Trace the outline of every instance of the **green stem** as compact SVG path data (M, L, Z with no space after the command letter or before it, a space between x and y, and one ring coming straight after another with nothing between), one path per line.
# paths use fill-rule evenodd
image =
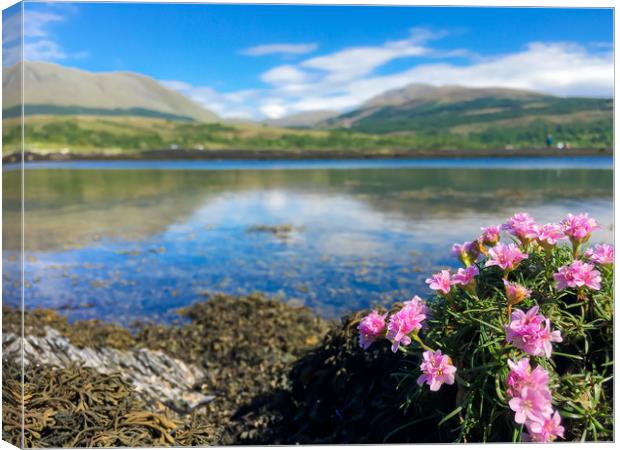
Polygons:
M417 333L416 333L412 335L412 338L425 350L430 351L434 351L434 350L425 344L418 335Z

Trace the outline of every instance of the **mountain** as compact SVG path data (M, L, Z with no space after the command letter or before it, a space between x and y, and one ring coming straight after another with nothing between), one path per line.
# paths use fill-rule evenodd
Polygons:
M93 73L50 63L36 62L24 62L25 109L27 114L42 114L65 115L73 114L96 115L130 115L163 118L193 120L201 122L215 122L220 120L217 115L177 92L165 87L155 80L146 76L129 72ZM3 69L3 110L6 117L19 114L20 105L20 80L21 72L18 65Z
M449 103L465 101L488 97L501 98L522 98L537 99L547 95L531 91L506 88L476 88L454 85L438 86L434 86L426 84L411 84L402 88L387 91L372 98L363 104L362 107L369 108L375 107L396 106L408 104L416 102L422 103L435 101L443 103Z
M458 133L480 132L493 127L505 127L524 126L537 121L545 121L553 124L564 123L589 123L601 120L611 120L613 111L613 100L609 99L574 97L560 97L523 90L500 88L471 88L460 86L446 86L440 87L418 84L413 84L400 89L388 91L369 100L354 110L326 120L318 124L318 128L343 128L370 133L412 132L417 133Z
M316 111L312 111L294 114L278 119L269 119L262 122L271 126L289 128L311 128L322 122L332 118L337 117L340 113L336 111L324 110L320 110Z

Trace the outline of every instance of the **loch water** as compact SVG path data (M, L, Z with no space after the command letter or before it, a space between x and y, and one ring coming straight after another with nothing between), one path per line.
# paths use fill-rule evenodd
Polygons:
M177 317L175 309L204 299L207 293L245 294L260 291L296 305L306 305L329 319L359 308L431 294L424 281L434 271L459 264L450 254L451 244L476 238L482 226L499 224L515 212L530 212L539 222L558 221L568 213L587 212L602 224L592 242L613 242L613 178L611 157L574 158L514 158L442 160L300 161L179 161L131 162L125 161L28 163L24 175L24 303L27 308L56 308L71 320L93 318L127 324L135 320L170 322ZM17 166L3 166L3 302L15 306L21 302L20 267L21 183Z

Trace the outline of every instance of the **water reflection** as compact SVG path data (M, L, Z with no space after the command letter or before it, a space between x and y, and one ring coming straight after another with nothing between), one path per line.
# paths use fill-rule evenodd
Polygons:
M597 240L612 241L612 170L557 170L439 169L369 169L359 170L279 170L179 171L147 170L36 170L26 172L26 306L61 307L71 318L98 317L127 323L134 319L170 320L175 308L199 300L203 292L245 293L260 290L311 306L329 318L365 305L428 292L423 281L431 270L456 263L447 255L452 242L473 238L482 225L499 223L516 211L527 210L541 221L558 220L568 212L587 211L604 225ZM10 190L5 192L5 215L17 214L18 197ZM291 229L284 233L255 230L256 226L271 226L289 224ZM14 236L4 228L5 258L9 257ZM11 274L5 274L4 291L10 291Z

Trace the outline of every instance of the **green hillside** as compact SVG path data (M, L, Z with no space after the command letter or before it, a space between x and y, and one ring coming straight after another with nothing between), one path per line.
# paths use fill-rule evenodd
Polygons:
M26 116L25 149L39 153L67 152L74 153L134 153L145 150L160 149L235 150L282 150L292 152L368 151L388 155L396 151L459 149L467 150L513 148L544 148L546 135L551 132L557 142L564 141L576 148L599 148L612 146L613 126L611 117L585 122L577 120L554 122L542 118L523 124L489 126L480 130L460 131L447 131L430 127L423 132L371 133L344 129L324 130L299 130L278 128L256 125L231 125L176 121L157 118L132 117L60 116ZM19 119L4 119L3 128L3 154L13 153L19 149L21 129Z
M43 105L31 104L23 106L23 112L24 116L41 115L71 116L78 115L103 116L128 116L158 118L172 120L191 121L195 120L188 116L179 115L143 108L136 107L132 108L115 108L111 109L101 108L94 108L74 106L64 106L41 104ZM9 118L21 117L22 112L22 105L17 105L3 110L3 118Z
M482 125L495 128L530 122L548 121L557 123L567 118L575 118L574 122L588 123L612 117L613 101L609 99L581 98L563 98L547 96L542 96L535 98L509 98L483 97L461 102L449 102L431 101L420 104L416 102L402 105L381 107L353 121L349 129L370 133L414 132L419 133L444 132L453 132L455 127L466 125ZM359 110L338 117L334 122L335 126L349 118L360 116ZM510 120L511 124L501 123Z

